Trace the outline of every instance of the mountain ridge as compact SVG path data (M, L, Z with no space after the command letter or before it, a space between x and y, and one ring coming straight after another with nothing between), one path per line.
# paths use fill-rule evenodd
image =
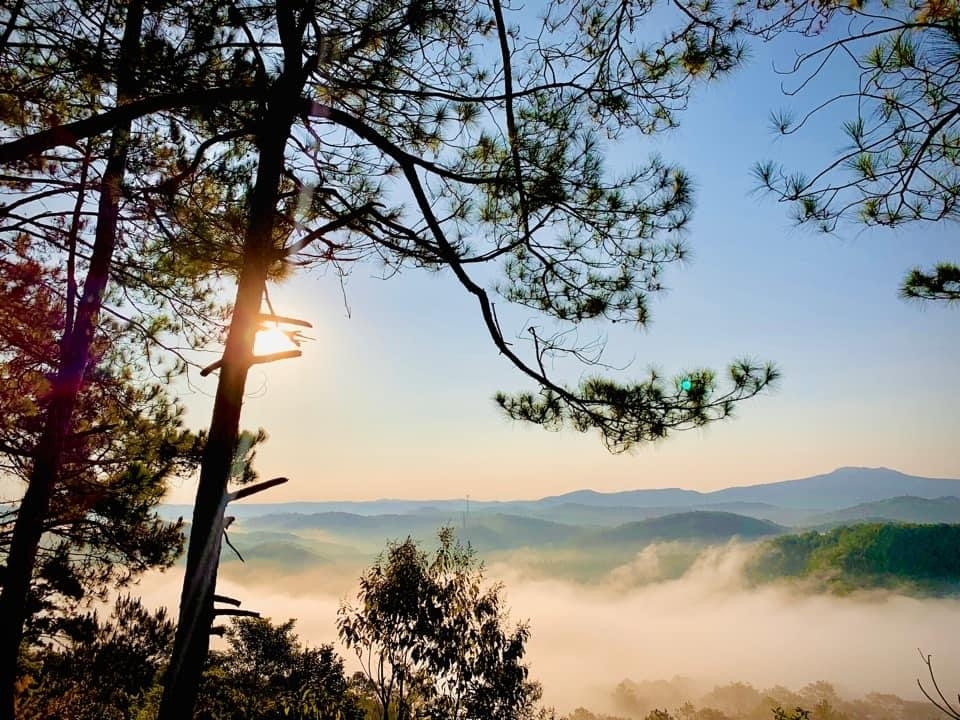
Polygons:
M405 500L396 498L366 501L308 501L273 503L235 503L230 506L230 513L240 519L269 514L310 514L324 512L342 512L364 516L433 512L461 515L476 512L493 512L528 515L550 520L566 506L582 506L595 510L599 508L628 509L669 509L675 512L687 509L706 509L714 505L758 504L789 511L832 512L858 505L907 496L931 500L946 497L960 497L960 479L920 477L883 467L871 468L847 466L825 473L804 478L730 487L706 492L677 488L656 488L609 492L586 489L529 500L481 501L463 499ZM165 518L189 517L193 508L188 505L163 505L160 511Z

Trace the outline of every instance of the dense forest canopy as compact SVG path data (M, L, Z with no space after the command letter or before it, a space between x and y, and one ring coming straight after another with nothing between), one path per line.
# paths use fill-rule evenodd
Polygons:
M840 527L826 532L816 531L782 536L770 541L748 570L749 574L758 579L819 577L835 583L838 587L857 588L876 584L912 582L955 589L960 578L960 561L955 550L960 539L960 525L867 523Z

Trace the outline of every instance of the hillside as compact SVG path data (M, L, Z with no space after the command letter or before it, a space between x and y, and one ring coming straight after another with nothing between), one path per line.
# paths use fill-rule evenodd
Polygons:
M902 496L870 503L865 503L833 512L817 515L809 519L810 525L821 525L846 524L871 520L879 520L914 523L960 523L960 497L944 497L933 499L908 496Z
M364 503L324 503L234 504L229 513L238 517L230 536L244 556L278 568L301 568L317 563L365 564L383 550L387 542L411 537L430 545L441 526L451 526L484 557L545 576L593 582L618 567L631 564L646 547L657 544L663 578L682 575L706 545L726 543L734 538L749 541L787 533L789 528L826 530L863 521L902 522L960 522L960 499L948 495L960 491L960 481L919 478L884 469L844 468L822 476L706 493L674 489L603 493L587 490L530 501L492 502L387 500ZM782 563L798 574L806 562L791 553ZM167 506L163 513L189 516L189 509ZM804 535L783 537L784 548L793 548L790 538ZM889 493L888 497L865 501L861 498ZM224 560L230 562L231 552L225 551Z
M891 586L907 583L934 589L954 589L960 581L960 555L956 551L960 543L960 525L938 524L866 523L836 528L828 532L810 532L779 537L766 542L747 569L748 578L761 582L789 578L809 578L840 591L875 586Z
M459 538L481 551L520 547L531 547L569 540L579 535L580 529L573 526L535 518L499 513L472 513L468 519L465 515L432 511L418 514L364 516L338 512L329 513L268 515L249 519L243 522L243 526L255 529L282 529L294 533L308 531L322 534L336 540L381 549L387 541L402 539L409 535L421 540L429 540L434 537L438 528L447 525L457 528Z
M585 541L592 544L633 546L668 541L696 541L704 543L725 542L734 538L749 540L783 533L786 528L767 521L726 512L704 511L695 511L664 516L626 524L590 535Z
M242 555L244 562L257 561L277 567L291 569L300 569L317 566L324 563L328 560L298 542L270 541L250 545L233 543ZM225 547L222 554L222 562L226 563L239 562L240 558L229 548Z
M659 516L608 527L577 526L500 513L471 513L466 526L454 524L458 537L491 560L502 561L549 576L591 580L633 559L638 552L655 543L671 543L679 546L669 552L675 557L668 563L670 576L681 575L706 545L725 543L735 538L747 541L782 533L786 529L771 522L726 512L694 511ZM307 515L290 514L258 517L239 522L230 537L244 555L257 556L273 565L291 567L323 560L335 561L366 556L367 561L383 550L387 542L411 536L429 546L435 540L436 530L448 520L437 513L371 516L357 516L345 513L322 513Z
M259 517L244 521L241 526L259 531L282 528L287 533L317 533L336 542L349 542L380 547L389 540L401 539L409 535L422 540L429 540L442 525L449 524L454 526L459 537L479 550L501 550L517 548L588 543L592 546L635 546L664 541L724 542L732 538L754 539L784 532L785 528L772 522L727 512L707 511L693 511L659 516L620 524L610 528L590 529L533 518L499 513L472 513L465 524L451 522L452 518L435 513L399 515L358 516L345 513L295 514Z

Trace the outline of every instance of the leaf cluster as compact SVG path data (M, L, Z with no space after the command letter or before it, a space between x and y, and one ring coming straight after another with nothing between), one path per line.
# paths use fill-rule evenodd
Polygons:
M225 719L238 720L362 720L363 714L344 674L344 663L329 644L314 648L304 647L293 632L294 620L278 624L260 618L239 618L232 622L225 635L229 645L228 649L211 653L202 679L198 713L213 720Z
M151 612L132 596L122 596L117 599L109 618L103 619L95 611L74 616L65 627L62 642L31 649L25 663L29 669L18 700L18 716L28 720L95 720L125 720L133 718L150 705L150 689L156 684L173 634L173 624L162 610Z
M155 512L171 477L191 473L198 461L202 440L182 428L180 408L159 385L137 382L135 368L119 362L114 354L121 343L101 335L97 339L63 453L63 470L44 522L34 601L45 615L37 630L54 631L54 619L63 615L73 602L102 595L109 585L123 585L150 567L170 566L183 549L182 524L162 521ZM60 363L59 340L66 315L57 271L28 258L0 258L0 304L4 308L0 329L4 349L0 353L0 374L5 380L0 389L0 471L8 482L27 481L43 427L43 414L50 401L50 380ZM19 504L17 500L5 500L0 518L0 553L6 554Z

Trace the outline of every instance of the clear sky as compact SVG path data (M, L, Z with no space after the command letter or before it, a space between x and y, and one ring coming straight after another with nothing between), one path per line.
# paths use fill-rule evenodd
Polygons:
M696 182L698 201L688 237L692 260L667 272L669 292L653 299L649 329L590 327L587 333L607 332L612 361L632 362L638 376L653 365L671 374L702 365L719 369L740 356L776 361L784 375L776 391L741 404L735 419L680 434L625 455L610 456L596 435L546 431L507 421L491 400L495 391L530 387L490 344L475 305L449 276L410 271L384 282L372 266L358 266L346 282L347 316L337 276L309 273L270 291L277 312L311 320L316 341L303 346L303 358L253 368L243 418L245 427L265 427L271 438L259 451L257 467L264 478L286 474L292 482L259 497L257 501L471 497L479 499L532 498L586 487L602 491L671 486L704 490L807 476L845 465L886 466L917 475L960 478L960 306L918 305L897 299L897 286L908 267L958 259L956 225L909 226L895 232L847 226L831 237L792 227L787 208L753 193L749 169L756 160L775 158L792 167L814 169L844 144L837 114L801 136L777 140L768 127L769 111L791 105L803 109L844 75L830 72L812 94L792 100L782 96L770 61L791 59L789 46L756 47L747 69L694 96L677 132L616 148L617 157L639 163L652 151L686 166ZM194 394L185 396L190 426L205 426L216 381L193 376ZM185 482L174 489L169 501L191 502L195 485ZM522 324L525 314L506 315Z

